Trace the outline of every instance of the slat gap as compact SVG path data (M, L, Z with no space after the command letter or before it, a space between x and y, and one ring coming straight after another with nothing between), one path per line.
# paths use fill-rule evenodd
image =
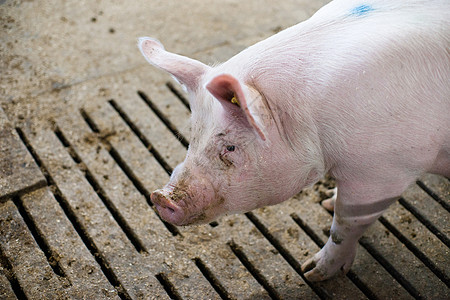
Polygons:
M144 186L134 173L132 169L128 165L119 153L108 141L104 139L100 141L105 144L107 149L109 149L109 154L132 183L139 193L145 197L149 206L151 206L154 210L153 204L150 199L151 194ZM94 133L101 133L97 125L85 110L81 108L80 112L83 118L90 128ZM165 226L173 236L181 236L180 231L173 225L162 220L158 214L159 219L162 221Z
M28 299L25 294L23 289L19 282L9 261L3 252L3 250L0 246L0 267L4 268L5 273L4 271L6 277L10 283L12 289L17 298L21 300L24 299Z
M107 279L116 290L120 298L126 300L131 300L130 296L124 288L117 276L113 271L105 257L99 250L95 244L94 240L89 235L86 229L71 207L68 201L62 193L54 180L43 163L42 160L34 149L22 130L18 129L18 132L21 139L46 178L51 192L62 209L75 230L100 267L103 273Z
M171 299L178 300L182 300L182 298L177 291L174 286L169 280L166 274L162 273L160 273L155 276L157 279L161 284Z
M359 244L366 249L371 256L396 280L398 281L403 288L415 298L420 298L420 293L407 281L405 277L398 272L371 244L363 237L359 239ZM306 224L297 214L292 214L291 216L296 223L303 229L304 225L306 229ZM365 291L371 294L375 297L367 286ZM304 231L308 234L309 231L314 231L310 228ZM326 211L331 215L334 213ZM361 291L365 292L364 290Z
M189 142L169 119L153 102L144 92L140 91L137 92L141 98L147 105L159 118L164 124L173 134L181 143L185 148L188 148L189 144Z
M247 256L244 252L242 248L233 241L229 241L228 245L236 256L245 267L252 275L257 281L268 293L272 299L282 299L276 290L276 289L271 286L267 280L263 275L250 261Z
M193 260L203 275L209 282L214 289L219 295L222 299L226 300L230 300L234 299L227 291L213 273L200 258L194 258Z
M177 90L171 82L167 82L166 85L167 88L181 101L183 105L185 105L188 110L191 111L190 105L188 100L182 93Z
M442 281L450 288L450 280L446 274L441 270L418 248L405 236L387 220L383 217L380 217L379 220L393 235L397 237L398 240L402 243L421 261Z
M115 100L110 100L109 102L112 107L116 111L129 127L142 143L148 150L154 156L158 162L164 169L169 176L173 170L165 160L162 155L161 155L147 138L140 130L131 120L128 116L118 104Z
M144 245L137 235L133 230L120 212L114 204L112 200L108 197L106 192L101 186L87 166L87 165L83 163L80 157L75 150L71 144L57 125L55 125L54 132L57 137L63 144L68 149L70 149L69 154L75 162L79 161L78 166L80 170L84 173L85 177L105 206L109 211L129 240L135 248L137 252L141 253L148 253L148 252Z
M326 290L325 290L317 284L309 281L305 278L301 269L301 265L292 255L270 232L253 213L249 212L245 214L247 218L251 221L258 230L272 245L281 255L288 263L302 278L308 285L318 296L319 298L324 299L332 299L332 295L328 294Z
M299 226L313 241L320 248L324 247L325 243L314 231L307 223L296 214L290 214L291 217ZM370 299L379 299L374 292L370 290L370 288L351 270L345 275L369 298Z
M69 279L65 273L59 262L59 254L52 251L50 246L45 239L44 235L40 232L31 216L24 206L20 198L18 197L14 197L13 202L17 208L22 218L30 231L31 234L39 247L45 255L49 264L56 275L63 278L70 285L72 285Z
M450 248L450 239L443 233L417 209L406 200L403 198L401 198L398 200L401 205L413 215L432 233L448 247Z
M450 204L445 201L442 199L422 181L418 180L417 182L416 180L416 184L432 198L437 202L445 209L449 212L450 212Z

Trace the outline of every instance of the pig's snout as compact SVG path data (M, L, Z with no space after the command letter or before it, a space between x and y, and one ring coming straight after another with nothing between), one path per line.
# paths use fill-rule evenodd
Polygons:
M168 196L164 190L155 190L151 195L151 201L155 206L158 212L162 219L170 223L177 225L181 225L183 221L184 217L184 213L183 209L172 200L169 195Z

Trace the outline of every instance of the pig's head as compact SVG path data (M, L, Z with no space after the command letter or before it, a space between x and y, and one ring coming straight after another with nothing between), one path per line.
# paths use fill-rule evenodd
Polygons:
M299 156L282 136L279 124L283 123L278 114L274 116L274 110L263 95L245 75L239 74L238 69L213 68L195 60L165 51L160 42L151 38L140 38L139 47L142 53L151 64L172 74L187 90L192 111L190 144L185 161L175 168L167 185L163 188L152 192L151 199L161 217L170 223L177 225L185 225L210 222L218 216L227 213L245 212L266 205L279 203L299 191L303 186L316 180L316 172L307 167L305 174L299 173Z

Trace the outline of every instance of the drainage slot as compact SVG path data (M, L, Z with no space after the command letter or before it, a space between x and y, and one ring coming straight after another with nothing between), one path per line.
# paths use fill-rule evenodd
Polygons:
M140 130L131 120L128 116L117 103L115 100L109 100L110 105L115 109L120 116L142 143L152 154L158 162L164 169L168 175L172 175L173 169L165 160L146 137ZM143 186L140 182L113 147L109 145L111 155L116 161L125 173L130 179L138 190L146 197L148 203L153 206L150 200L150 194ZM165 225L173 235L179 235L180 233L176 227L164 221L160 218L164 223ZM94 125L94 123L84 111L82 114L82 116L91 120L88 122ZM219 224L216 222L211 222L210 225L211 227L215 227ZM186 141L180 134L180 141ZM189 147L187 141L186 143L185 147ZM97 128L95 125L93 128ZM146 98L145 94L143 94Z
M103 273L111 284L113 286L114 286L118 294L121 299L131 300L130 295L126 291L116 275L112 270L112 269L104 256L98 249L91 237L88 235L87 230L82 224L76 215L73 211L68 202L64 197L61 192L57 187L52 180L52 184L51 189L55 198L60 205L76 231L88 249L99 265Z
M183 94L177 90L171 82L167 82L166 85L167 88L181 101L183 105L185 105L188 110L191 111L189 102Z
M380 217L379 220L393 235L397 237L397 239L401 242L420 260L442 281L450 288L450 280L448 276L442 271L422 252L408 239L399 231L388 221L384 217Z
M450 239L436 227L423 215L412 205L409 202L402 198L398 200L400 204L412 214L429 230L448 247L450 248Z
M249 212L250 213L245 213L246 216L254 225L261 233L272 245L282 256L289 264L302 278L315 293L322 299L333 299L332 295L328 294L327 291L320 287L320 285L315 283L309 282L304 276L301 270L301 265L290 253L270 232L260 221L253 213Z
M9 261L4 254L2 249L0 246L0 267L2 267L4 271L4 273L6 277L10 283L12 289L18 300L19 299L27 299L23 289L20 285L18 280L15 274L12 269L12 267Z
M153 205L150 199L150 193L139 180L130 167L126 163L120 155L111 144L107 141L103 139L103 142L109 150L109 153L114 160L124 173L127 177L133 184L140 194L141 193L146 199L148 204L154 209ZM98 133L100 132L97 125L83 109L80 109L80 112L83 118L94 133ZM165 226L173 236L181 235L178 229L173 225L168 223L161 219L159 215L158 216Z
M189 141L178 131L176 127L159 109L144 92L138 90L138 94L141 98L149 107L159 118L165 125L174 135L177 139L179 139L183 146L187 148L188 148L189 144Z
M324 241L316 234L312 228L297 215L296 214L292 214L290 215L294 222L298 224L301 229L312 239L315 244L321 248L325 245Z
M82 117L90 128L94 133L100 133L100 131L98 127L93 121L87 113L82 107L80 110L80 113Z
M16 206L19 212L31 233L34 239L38 245L45 255L49 264L53 270L55 274L59 276L64 278L71 284L59 262L59 254L52 251L49 245L45 239L43 235L38 229L30 214L25 208L20 198L18 197L13 198L13 202Z
M77 165L82 163L82 161L78 154L75 151L69 142L63 134L59 128L54 122L53 125L53 130L55 134L61 143L69 154L73 160Z
M178 293L173 285L164 273L160 273L155 276L164 288L167 293L171 299L179 300L183 299L182 298Z
M145 197L148 202L150 201L150 194L149 192L138 179L132 170L125 162L120 155L112 146L108 141L102 140L108 150L110 155L121 169L124 173L130 180L138 191ZM87 113L82 109L79 110L83 118L93 132L98 134L100 131L97 126Z
M139 180L132 170L126 163L118 152L111 146L107 147L110 148L109 153L110 155L121 169L128 178L133 184L138 191L145 197L148 202L150 201L150 193Z
M27 138L21 128L17 127L16 126L16 130L20 138L24 144L36 163L41 170L41 171L46 179L48 186L49 181L48 179L49 175L46 169L41 166L43 166L42 162L34 150L31 146L28 139Z
M398 282L399 282L402 287L416 299L421 299L420 293L407 281L405 277L404 277L384 258L382 254L377 251L365 237L363 237L359 240L359 244L364 247L375 260L389 273L390 273L393 278Z
M137 178L134 173L131 169L125 162L118 152L111 146L109 152L111 156L122 170L135 187L146 199L148 204L154 209L155 213L157 213L150 198L150 193ZM159 218L170 232L174 236L181 235L178 229L173 225L162 220L158 213Z
M321 248L326 244L314 231L309 225L297 215L293 213L290 216L308 236L312 239L315 244ZM351 270L346 275L364 294L370 299L377 299L376 295L374 294L364 282L360 280L358 276Z
M115 109L120 116L130 128L143 144L150 152L169 175L172 173L172 169L165 160L159 152L155 149L151 143L135 124L131 120L122 109L114 100L110 100L109 102L111 106Z
M415 183L431 197L437 202L445 209L449 212L450 212L450 204L445 201L442 199L435 193L429 188L421 181L420 180Z
M280 295L278 293L269 283L266 279L256 267L252 265L252 264L246 255L243 251L241 247L237 245L234 241L229 241L228 245L236 256L246 268L258 282L260 284L264 287L264 288L269 294L272 299L281 299Z
M211 285L219 295L222 299L229 300L233 299L222 285L220 282L206 265L200 258L194 258L193 260L205 278L209 281Z
M415 288L377 251L363 236L359 241L359 244L364 247L373 258L390 274L395 279L413 296L417 298L419 294ZM292 219L296 222L319 247L323 247L324 243L319 236L315 234L313 230L296 214L291 214ZM372 299L376 299L375 294L362 282L357 277L351 270L347 275L353 282L357 285L366 296Z
M35 161L41 169L41 171L45 176L52 192L55 198L63 210L65 214L89 251L99 265L103 273L112 286L114 286L120 298L127 300L131 298L124 288L115 274L112 270L104 256L98 249L92 239L88 234L86 229L73 211L69 203L65 198L50 175L47 169L27 138L20 129L17 129L18 133L26 147L33 157ZM25 295L24 297L17 297L20 299L26 299ZM13 285L12 281L11 285Z
M104 190L84 163L82 163L81 159L67 139L59 128L60 127L55 126L54 132L58 138L62 143L67 145L65 149L70 149L69 153L75 162L80 160L80 163L77 164L80 170L84 173L87 180L104 204L123 231L132 244L139 253L147 253L147 251L135 232L134 232L125 219L108 196Z

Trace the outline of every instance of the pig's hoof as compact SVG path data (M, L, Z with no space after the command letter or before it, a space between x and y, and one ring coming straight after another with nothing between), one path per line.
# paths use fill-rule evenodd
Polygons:
M338 275L344 276L349 270L352 264L353 260L348 263L341 264L329 262L324 262L320 259L315 256L305 262L301 267L302 271L305 275L306 279L312 282L324 281Z
M311 258L307 260L303 265L302 263L301 269L305 276L307 280L314 282L326 280L337 275L345 275L350 269L352 265L355 255L355 251L350 248L348 252L338 246L336 248L330 249L330 247L325 246L322 250L317 253Z
M334 211L334 207L337 196L337 188L335 188L327 191L327 196L331 197L327 199L326 199L321 202L321 204L326 210L330 211Z
M317 263L314 256L301 265L301 269L305 276L309 281L321 281L327 279L326 274L322 273L323 272L319 268L315 268L317 267Z

